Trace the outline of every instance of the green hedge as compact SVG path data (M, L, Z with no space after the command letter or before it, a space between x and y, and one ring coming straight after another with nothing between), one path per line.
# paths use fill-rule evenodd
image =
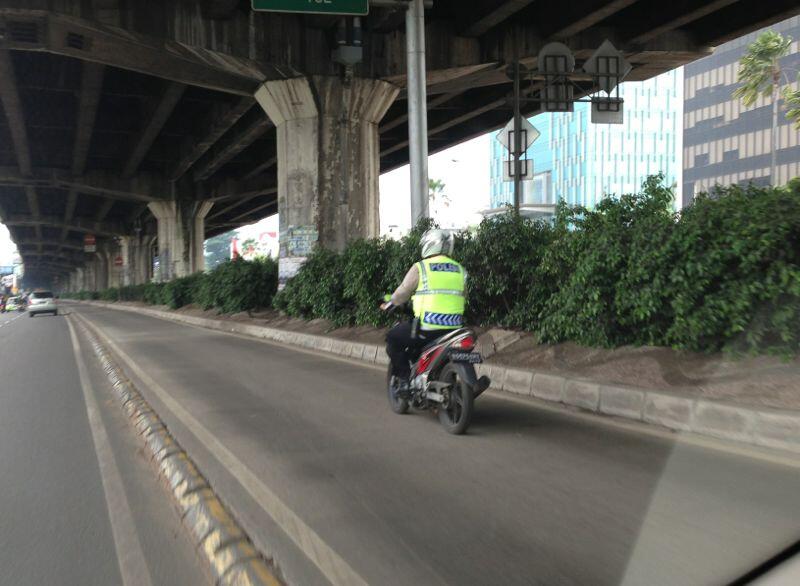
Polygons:
M100 292L84 291L80 291L78 292L66 293L62 293L61 297L66 299L87 300L96 300L100 298Z
M542 342L574 341L587 346L658 345L700 351L732 350L796 355L800 347L800 181L783 188L727 187L702 196L680 215L673 211L674 192L657 175L644 182L641 192L603 200L592 210L560 204L553 223L525 219L511 212L484 220L475 231L458 235L454 256L467 267L468 321L475 324L502 325L537 332ZM325 318L337 325L386 325L391 319L377 310L378 300L393 289L419 256L418 237L427 226L421 225L400 242L382 239L353 242L340 254L318 249L275 300L275 306L288 315L308 319Z
M669 268L670 262L664 255L664 246L676 226L677 218L672 211L673 192L664 185L661 177L652 177L645 182L642 193L604 199L591 211L581 207L559 207L552 230L553 240L545 249L537 275L540 281L548 284L550 291L538 316L538 329L542 340L554 342L573 340L585 345L607 347L629 344L663 344L664 327L669 320L664 295L665 280L664 270Z
M541 274L557 286L540 315L539 332L544 342L573 340L585 345L613 347L625 344L661 345L697 351L737 350L747 352L794 354L800 350L800 191L796 182L784 189L732 186L702 195L679 216L671 212L671 193L652 177L641 194L605 200L594 210L562 210L561 223L553 229L559 234L546 254Z
M296 276L275 297L274 306L288 315L308 319L323 318L338 326L357 324L378 326L390 324L395 317L387 315L379 309L380 299L400 283L409 267L419 259L419 240L422 233L431 225L431 221L423 221L406 237L399 241L380 239L355 241L347 245L343 255L323 249L318 249L312 254Z
M592 210L560 204L554 222L532 221L511 212L484 220L476 230L458 235L454 256L467 267L468 322L475 324L500 325L537 332L542 342L573 341L587 346L656 345L699 351L731 350L754 353L797 354L800 349L800 181L794 181L784 188L723 187L701 196L681 214L673 212L673 193L660 176L648 178L640 193L604 199ZM396 318L378 311L379 300L398 285L408 268L419 259L419 237L431 225L427 221L399 241L380 239L351 242L342 253L318 249L277 296L277 265L273 260L227 262L213 271L165 283L110 289L99 294L82 292L75 297L147 302L176 308L190 303L231 313L273 305L289 316L329 320L336 325L387 325Z
M397 287L410 267L420 259L419 239L422 233L432 225L430 221L422 221L409 235L398 241L385 239L361 240L350 243L341 254L321 249L315 251L297 274L274 299L275 307L290 316L308 319L326 319L337 325L388 325L398 318L394 315L387 315L379 309L380 300ZM535 276L545 249L554 236L549 224L527 220L511 213L484 220L475 233L462 233L457 236L454 257L466 265L469 275L467 286L468 299L467 318L471 323L494 324L524 328L535 328L538 313L550 291Z
M195 304L206 309L215 308L222 312L233 313L271 307L273 297L277 288L277 263L271 259L261 259L253 261L245 261L240 259L220 264L210 273L200 273L163 283L153 283L109 289L99 292L81 292L64 294L64 298L85 299L99 299L107 301L137 301L155 305L165 305L173 309L177 309L186 305Z
M665 292L674 315L664 342L696 350L720 348L722 341L730 341L741 350L760 349L779 351L800 349L800 184L795 183L785 190L744 189L733 187L700 199L684 214L666 248L673 265Z
M278 283L278 269L277 262L269 258L252 261L236 260L220 264L211 272L192 282L183 283L191 291L192 302L206 309L216 308L225 313L233 313L271 307Z
M513 212L483 220L476 232L463 234L458 238L454 257L465 265L468 271L467 290L468 302L466 318L469 322L483 324L494 324L523 329L536 329L538 316L546 300L552 292L548 282L539 278L539 271L544 253L555 237L550 224L540 221L530 221Z

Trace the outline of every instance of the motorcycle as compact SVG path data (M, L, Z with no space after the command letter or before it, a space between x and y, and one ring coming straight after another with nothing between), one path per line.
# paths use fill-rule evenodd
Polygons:
M425 346L411 358L412 366L407 398L398 394L398 385L390 364L387 376L387 386L390 409L397 414L404 414L411 408L422 411L426 410L435 411L440 422L447 432L456 435L463 434L471 423L475 400L490 386L490 379L486 376L477 377L474 365L482 362L482 354L474 351L477 341L477 335L468 328L462 328L448 333Z

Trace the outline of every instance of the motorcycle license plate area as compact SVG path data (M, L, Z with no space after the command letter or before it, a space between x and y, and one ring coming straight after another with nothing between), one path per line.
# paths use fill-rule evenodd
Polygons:
M479 353L473 352L464 352L454 351L450 353L450 359L455 362L465 362L474 364L477 363L482 363L482 357Z

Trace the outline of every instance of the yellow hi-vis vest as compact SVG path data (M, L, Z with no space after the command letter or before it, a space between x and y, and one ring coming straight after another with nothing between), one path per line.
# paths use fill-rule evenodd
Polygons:
M465 307L465 270L460 264L444 255L439 255L422 260L417 263L419 274L419 282L415 293L412 299L415 318L419 320L421 330L450 330L462 327Z

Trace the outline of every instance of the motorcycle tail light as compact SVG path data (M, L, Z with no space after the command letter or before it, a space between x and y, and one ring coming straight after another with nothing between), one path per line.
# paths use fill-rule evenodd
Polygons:
M431 364L442 351L443 347L439 346L431 349L424 353L421 357L418 363L417 370L417 374L422 374L429 368Z
M471 351L475 347L476 343L476 339L471 335L463 338L457 341L454 345L456 348L467 351Z

